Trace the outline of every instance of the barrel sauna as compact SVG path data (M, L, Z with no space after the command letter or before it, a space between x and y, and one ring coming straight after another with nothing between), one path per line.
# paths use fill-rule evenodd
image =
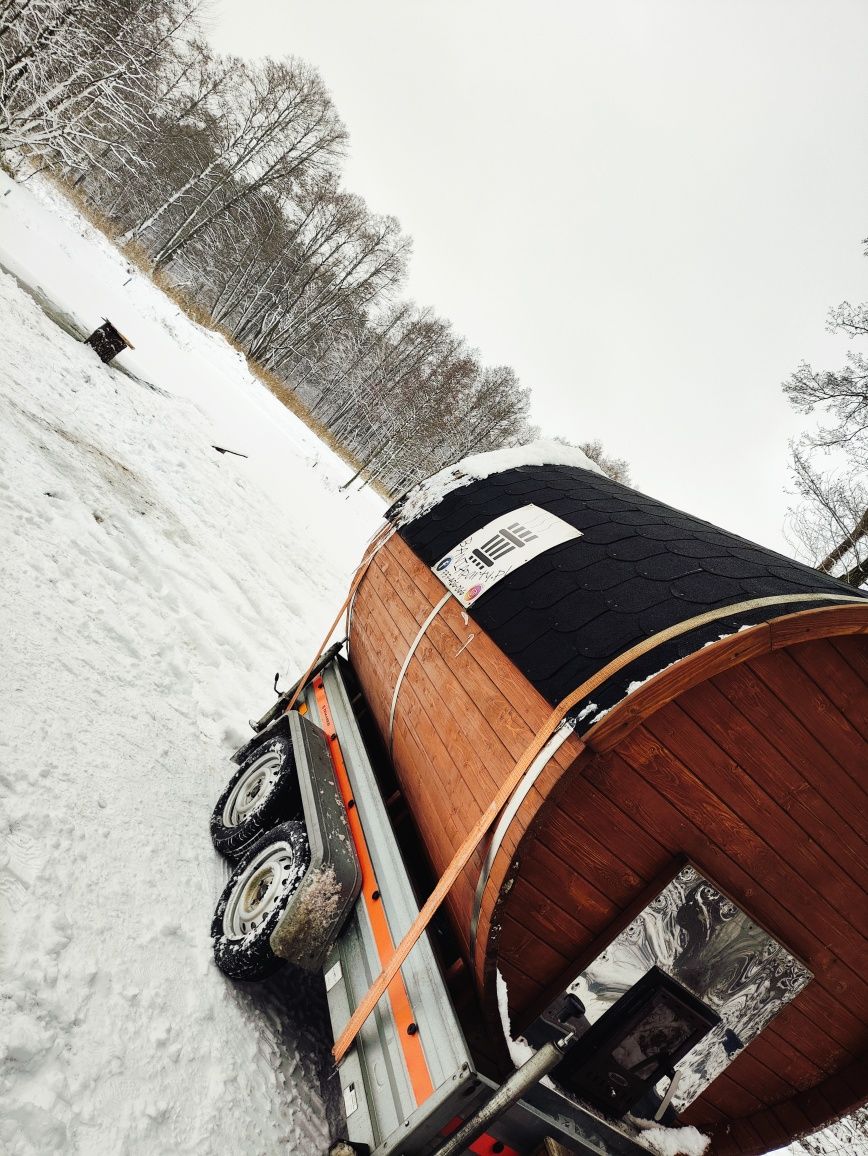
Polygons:
M497 1024L496 972L506 980L512 1023L522 1029L687 861L799 963L809 980L678 1116L711 1135L718 1155L763 1153L851 1112L868 1098L868 990L866 929L868 868L868 597L823 574L603 477L587 459L525 465L514 453L480 456L425 483L387 513L393 528L365 570L351 607L350 657L435 873L440 873L555 707L566 717L448 896L447 908L488 1017Z

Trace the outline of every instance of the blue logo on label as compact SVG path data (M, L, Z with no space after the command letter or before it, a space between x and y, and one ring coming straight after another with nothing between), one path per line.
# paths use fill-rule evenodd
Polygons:
M440 560L434 569L438 572L442 571L449 567L452 561L452 556L447 556Z

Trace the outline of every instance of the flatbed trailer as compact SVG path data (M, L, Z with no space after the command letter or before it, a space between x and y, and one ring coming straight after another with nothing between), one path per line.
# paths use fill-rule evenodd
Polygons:
M338 1154L433 1156L446 1147L450 1135L490 1104L483 1134L454 1151L525 1156L560 1150L604 1156L638 1156L649 1151L625 1130L530 1071L509 1082L518 1089L502 1091L489 1057L468 1042L486 1033L471 1000L462 999L462 1015L457 1011L435 945L436 933L428 930L421 937L337 1069L345 1116L345 1134L331 1149ZM236 763L248 764L281 728L291 734L307 826L316 865L323 860L322 845L332 843L331 858L343 883L340 931L317 960L316 942L304 960L296 947L293 961L310 969L320 961L334 1038L340 1037L352 1014L415 919L429 882L419 877L401 848L383 793L388 770L363 736L366 708L347 660L333 653L303 690L290 716L273 709L265 717L255 738L235 755ZM343 851L343 836L322 809L322 799L333 807L339 793L359 875ZM279 944L280 934L274 931L271 943Z
M613 481L556 447L541 445L457 462L400 498L370 542L328 636L346 611L350 662L326 651L254 729L275 747L244 753L224 807L235 826L211 833L232 858L250 851L234 880L237 894L214 927L218 964L243 979L279 955L326 975L350 1140L371 1150L445 1155L490 1144L532 1153L542 1135L575 1151L706 1150L718 1156L759 1156L834 1122L864 1104L868 988L860 979L866 887L864 864L865 679L868 599L847 585ZM486 1098L483 1138L441 1135ZM289 769L306 788L296 806ZM655 1137L656 1120L683 1131ZM279 899L286 906L291 935L280 924ZM262 818L278 799L268 836ZM541 1080L552 1058L551 1087Z

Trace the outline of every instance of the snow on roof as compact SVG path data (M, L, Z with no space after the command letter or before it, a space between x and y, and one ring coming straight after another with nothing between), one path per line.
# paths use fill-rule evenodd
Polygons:
M451 492L475 481L522 466L535 465L567 465L589 470L603 476L603 471L579 448L550 439L540 439L526 445L473 455L445 468L412 488L393 508L389 515L396 525L403 525L420 517L437 505Z

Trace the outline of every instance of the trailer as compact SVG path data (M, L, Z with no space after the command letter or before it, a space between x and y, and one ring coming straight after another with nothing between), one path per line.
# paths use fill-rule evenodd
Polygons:
M348 654L333 646L260 721L211 820L214 846L240 862L221 899L212 928L217 964L237 979L255 979L282 960L324 973L347 1121L344 1151L451 1156L459 1151L535 1154L544 1145L615 1155L653 1151L759 1156L855 1111L866 1100L865 1031L868 1024L865 769L868 764L868 597L837 580L608 479L580 454L543 444L469 459L422 483L392 507L353 579L346 602Z
M213 822L222 829L240 829L239 816L267 825L277 815L280 821L240 848L241 859L218 904L212 929L218 963L236 980L260 980L285 963L323 974L333 1033L337 1039L361 999L418 913L420 895L429 887L417 855L406 856L389 813L389 771L371 739L367 709L347 660L333 651L288 715L280 712L287 695L257 725L258 733L232 757L238 769L215 810ZM563 1058L572 1042L567 1022L535 1063L518 1067L514 1081L497 1081L493 1059L503 1041L480 1045L488 1030L464 984L445 975L442 926L422 936L338 1069L346 1127L330 1149L335 1155L420 1156L457 1152L519 1156L567 1151L604 1156L648 1156L635 1126L617 1123L544 1078ZM451 1140L468 1121L474 1135L465 1142ZM292 777L280 783L279 760L293 768Z

